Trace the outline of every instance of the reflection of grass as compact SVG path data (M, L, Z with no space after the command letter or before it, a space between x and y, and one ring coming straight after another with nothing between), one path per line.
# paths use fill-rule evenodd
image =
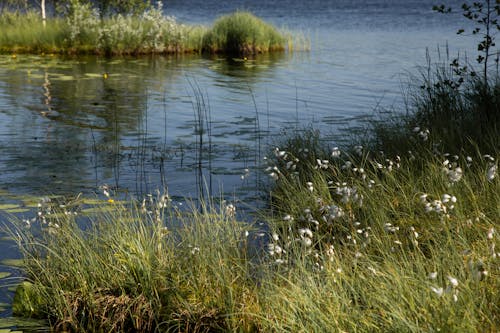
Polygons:
M183 53L219 52L226 53L259 53L285 49L287 41L275 28L248 13L237 13L219 19L212 28L179 24L172 18L163 16L159 11L153 9L145 13L143 17L129 16L116 16L101 20L85 6L76 8L83 13L66 18L49 18L45 28L37 13L29 12L25 14L13 13L4 13L0 19L0 53L57 53L118 55L116 54Z

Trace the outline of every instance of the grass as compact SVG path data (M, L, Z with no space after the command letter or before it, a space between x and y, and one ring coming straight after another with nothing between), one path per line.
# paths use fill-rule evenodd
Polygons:
M499 298L496 294L499 284L497 231L500 213L500 191L498 176L490 179L496 164L487 156L470 163L463 157L447 163L448 156L437 156L430 152L416 156L405 156L395 159L381 159L366 151L354 156L347 152L320 162L303 155L294 170L308 170L308 179L294 173L286 161L297 161L285 146L276 153L276 167L271 170L278 175L272 194L274 219L270 224L275 234L270 250L271 256L282 268L265 280L263 308L272 323L268 330L309 332L342 331L424 332L433 331L487 332L496 330L500 322ZM453 169L463 167L460 179L450 172L450 162Z
M198 53L252 54L275 51L284 51L290 44L291 37L286 37L274 27L247 12L238 12L222 17L216 21L213 27L191 26L178 23L174 18L163 15L160 9L150 9L141 16L127 16L117 15L103 19L88 5L79 5L65 17L56 17L48 19L45 28L39 15L35 12L19 13L4 13L0 19L0 29L3 33L0 37L0 53L38 53L87 54L122 55Z
M461 178L450 177L443 161L446 157L432 154L383 161L363 155L354 157L342 152L320 168L309 166L309 182L304 182L286 171L286 163L272 170L279 173L274 190L272 211L266 214L269 230L268 237L259 237L259 231L235 219L234 206L225 203L180 210L164 196L149 196L142 204L126 205L108 202L85 227L78 225L71 214L59 214L52 220L43 205L37 221L27 229L18 221L14 233L24 254L30 301L23 314L49 318L55 328L78 331L230 331L253 332L285 331L296 332L350 331L419 332L493 332L500 323L500 285L498 219L500 215L500 178L490 173L496 162L487 157L469 162L464 157L452 162L464 169ZM254 240L268 243L262 248L249 247ZM293 157L289 152L275 155L285 161ZM304 155L296 164L312 163Z
M266 23L252 14L247 12L237 12L231 15L227 15L220 18L215 22L213 27L206 35L204 41L204 49L213 53L219 53L252 54L273 51L283 51L285 48L286 40L281 33L278 32L276 28Z
M2 33L0 36L0 53L57 53L61 51L61 41L65 40L68 36L68 29L66 23L61 19L52 19L44 29L41 19L37 13L29 12L24 14L4 12L0 18L0 29Z
M214 206L182 212L170 205L166 196L159 196L145 201L142 206L125 207L117 203L109 203L96 215L88 229L83 230L69 213L53 220L45 212L39 216L42 220L32 224L30 230L38 229L42 236L35 239L31 233L21 230L20 246L25 254L26 272L29 277L28 296L14 306L21 314L49 318L57 329L80 331L152 331L156 329L182 331L205 331L213 329L233 330L245 327L247 317L255 301L255 284L252 280L252 262L247 256L245 231L249 231L250 225L236 222L229 206L220 206L221 211L216 211Z

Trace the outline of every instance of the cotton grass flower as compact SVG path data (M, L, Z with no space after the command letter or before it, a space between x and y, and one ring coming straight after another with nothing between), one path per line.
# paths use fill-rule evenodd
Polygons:
M496 176L497 172L497 165L495 164L488 169L487 174L486 176L488 181L492 181Z
M340 157L341 153L340 149L338 147L334 147L332 150L331 156L332 158L336 158Z
M492 227L488 230L487 237L490 240L494 239L493 238L495 233L495 228Z
M312 231L308 228L303 228L299 229L299 234L302 238L306 237L311 238L313 237L313 235Z
M225 208L225 212L226 216L230 217L234 217L236 214L236 207L232 204L228 204Z
M456 167L455 169L445 171L451 183L455 183L462 179L463 172L461 168L460 167Z
M447 277L453 287L457 287L458 285L459 284L457 279L451 276L449 276Z
M431 286L430 289L440 297L443 295L444 291L445 290L441 287L437 287Z
M362 156L363 148L363 146L359 145L355 146L354 145L354 149L355 153L359 156Z

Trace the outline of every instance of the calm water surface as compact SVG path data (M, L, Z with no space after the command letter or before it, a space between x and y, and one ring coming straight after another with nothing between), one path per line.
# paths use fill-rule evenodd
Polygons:
M346 140L342 128L354 126L378 106L402 109L401 87L407 72L415 72L416 66L425 64L426 47L434 60L438 60L438 47L448 44L451 56L471 50L474 41L454 34L464 21L458 16L442 16L431 11L434 0L358 0L215 1L211 0L165 1L165 12L182 22L192 24L210 24L218 16L239 9L249 10L279 27L304 34L310 40L310 50L260 56L244 61L232 58L191 56L102 59L93 57L73 58L22 56L0 56L0 193L6 197L30 195L93 193L104 183L137 196L167 186L172 195L182 197L199 195L199 184L205 182L214 194L221 192L230 199L235 197L251 203L262 180L256 168L262 164L266 146L273 143L280 134L311 125L322 130L337 145ZM0 259L13 256L5 242L0 244ZM456 7L462 1L446 1ZM4 292L0 302L7 297Z

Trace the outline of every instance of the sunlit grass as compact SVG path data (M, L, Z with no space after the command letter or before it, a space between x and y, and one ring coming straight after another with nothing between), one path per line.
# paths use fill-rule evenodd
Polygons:
M68 37L68 29L66 23L61 19L53 19L44 27L41 19L37 13L28 12L26 14L12 13L5 12L0 17L0 31L3 31L0 35L0 53L54 53L61 52L63 47L62 42Z
M204 48L209 51L214 53L223 52L227 52L241 54L252 54L273 51L281 51L285 49L285 39L281 33L277 31L277 29L248 12L236 12L236 13L219 18L211 29L206 35L204 41Z
M284 145L274 152L275 167L268 169L276 183L271 194L273 198L271 229L273 234L268 251L275 268L265 280L263 307L268 316L269 329L292 331L353 331L416 332L436 330L446 331L479 332L495 330L500 320L499 298L496 294L499 284L497 231L500 213L500 183L494 174L498 152L471 161L464 157L439 156L429 152L417 156L385 157L357 148L347 153L332 149L333 156L326 159L311 158L315 149L311 146L311 155L304 154L299 158ZM307 170L308 179L296 174L296 170ZM449 172L461 169L460 176Z
M203 206L199 212L194 207L188 212L183 212L171 206L166 195L155 198L150 197L141 205L131 207L109 202L93 218L90 226L84 230L76 224L72 213L53 220L45 209L41 208L37 221L32 221L27 231L20 226L17 231L19 244L25 256L25 267L31 304L23 308L15 304L22 314L50 318L57 328L64 329L95 331L152 331L156 329L188 331L219 329L231 331L238 329L251 330L251 322L247 317L256 310L256 298L251 258L247 257L247 236L250 226L235 220L232 205L221 205L218 212L214 206Z

